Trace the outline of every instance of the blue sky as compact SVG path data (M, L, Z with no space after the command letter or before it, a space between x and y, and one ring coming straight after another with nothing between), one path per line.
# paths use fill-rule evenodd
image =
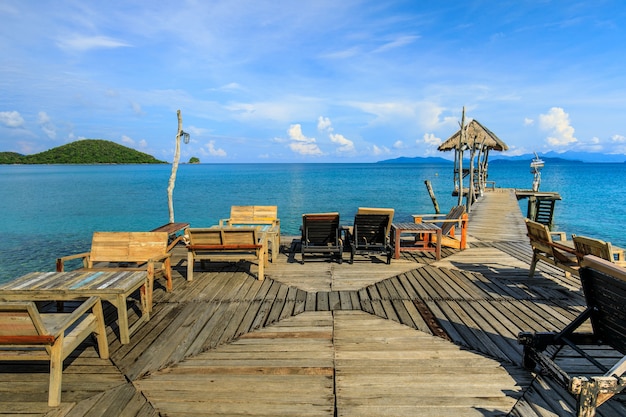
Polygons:
M76 1L2 0L0 10L0 150L32 154L83 138L110 140L172 162L179 108L183 116L183 129L191 135L191 143L181 146L181 162L195 156L205 163L252 162L370 162L402 156L445 156L436 147L458 130L464 105L467 119L477 119L510 146L509 155L551 151L578 151L626 154L626 55L626 7L622 1L438 1L432 0L384 1L338 0L110 1Z

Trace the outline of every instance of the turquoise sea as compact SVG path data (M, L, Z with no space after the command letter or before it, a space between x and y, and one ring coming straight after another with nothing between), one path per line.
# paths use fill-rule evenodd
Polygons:
M0 283L33 271L53 271L56 257L88 251L93 231L147 231L168 222L167 186L171 172L171 165L15 165L1 165L0 173ZM196 227L215 225L221 218L228 217L231 205L278 205L282 234L297 235L303 212L339 211L343 224L350 224L358 206L391 207L396 210L396 220L411 221L411 214L433 212L433 205L423 182L430 179L441 211L447 212L458 200L452 196L452 164L207 164L179 166L174 193L175 221L187 221ZM541 191L558 191L564 200L558 202L555 216L558 230L600 238L626 248L622 222L626 217L626 164L546 163L542 176ZM489 166L489 180L496 181L496 187L531 188L533 179L528 162L493 162ZM527 205L522 201L520 205L524 214Z

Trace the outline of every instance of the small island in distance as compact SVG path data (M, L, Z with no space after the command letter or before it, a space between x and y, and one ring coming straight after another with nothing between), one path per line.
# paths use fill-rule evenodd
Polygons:
M159 160L150 155L107 140L93 139L86 139L77 141L48 150L40 153L29 155L24 155L14 152L0 152L0 164L163 164L168 163Z

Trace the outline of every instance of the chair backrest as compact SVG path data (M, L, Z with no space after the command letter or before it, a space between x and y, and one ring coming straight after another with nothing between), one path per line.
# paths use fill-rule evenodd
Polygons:
M583 260L580 275L583 289L587 304L591 309L591 323L595 336L619 351L626 355L626 321L622 319L626 314L626 269L620 267L607 260L591 255L586 255Z
M230 218L228 220L228 224L272 224L278 222L278 210L277 206L265 206L252 205L248 206L231 206Z
M334 212L330 213L325 213L303 214L302 217L303 222L302 227L302 245L334 245L338 244L338 236L339 222L340 218L339 213Z
M598 239L574 235L572 237L577 254L576 255L579 260L582 260L585 255L593 255L606 260L613 262L613 250L610 242L606 242Z
M237 245L254 245L258 243L257 238L257 229L253 227L227 227L217 228L190 228L186 229L185 233L188 237L190 246L199 245L230 246Z
M459 205L451 208L451 209L446 216L444 220L461 220L462 217L466 210L464 205ZM443 222L440 226L442 230L442 235L444 236L448 235L452 228L453 228L458 224L454 222Z
M358 246L362 244L376 244L385 245L389 239L389 229L387 229L389 222L389 214L361 214L357 213L355 216L353 229L354 243Z
M531 245L533 248L549 254L554 253L551 245L552 239L549 228L547 226L529 219L525 219L527 230L527 234L530 240Z
M363 207L359 207L357 213L358 214L379 214L388 215L388 223L386 227L388 234L391 230L391 226L393 221L394 214L395 212L393 208L375 208Z
M168 241L168 232L94 232L91 245L90 262L145 262L150 259L161 255L167 253Z
M0 302L0 345L48 345L53 343L55 338L47 332L36 307L33 302Z

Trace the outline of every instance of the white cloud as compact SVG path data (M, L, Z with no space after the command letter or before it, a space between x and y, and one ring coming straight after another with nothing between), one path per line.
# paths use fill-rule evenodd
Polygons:
M319 156L324 154L323 153L316 143L316 139L307 137L302 133L301 124L295 124L290 126L288 130L288 134L292 141L289 145L290 149L294 152L303 155Z
M385 154L390 154L391 152L388 148L384 146L380 147L376 145L373 145L372 150L372 154L375 156L377 156Z
M621 135L616 135L618 134L611 136L611 139L613 142L622 143L626 142L626 137Z
M216 148L215 146L215 142L216 141L212 140L205 145L208 151L209 155L213 156L222 157L226 157L227 155L226 151L220 148Z
M325 131L332 132L333 130L330 119L329 118L320 116L318 119L317 129L320 131Z
M403 141L399 140L398 139L395 143L394 141L393 148L396 149L401 149L405 146L404 145Z
M374 51L374 53L386 52L386 51L404 46L412 43L420 37L418 36L408 35L406 36L401 36L381 46Z
M22 127L24 123L24 120L18 111L8 111L6 112L0 112L0 123L10 128L17 128Z
M104 36L87 36L75 35L70 37L59 40L57 44L61 49L68 50L86 51L91 49L110 48L129 47L130 45L122 41Z
M130 145L134 145L135 143L135 142L132 138L128 137L130 136L122 135L121 142Z
M524 126L530 126L534 125L534 120L529 118L524 118Z
M428 145L431 146L437 146L441 145L442 141L442 140L431 133L425 133L423 137L423 142Z
M339 134L332 134L332 132L329 136L332 142L337 144L341 146L337 149L337 151L342 152L353 152L355 149L353 141L350 140L344 137L343 135Z
M144 139L142 139L138 144L139 147L142 148L146 148L148 144L146 140Z
M540 128L545 131L549 131L549 135L547 139L548 143L553 146L564 146L578 142L578 141L574 136L574 128L570 125L569 116L562 108L552 107L547 114L542 114L539 116Z
M38 112L38 123L40 127L44 132L50 139L56 139L56 126L52 123L50 118L46 112Z

